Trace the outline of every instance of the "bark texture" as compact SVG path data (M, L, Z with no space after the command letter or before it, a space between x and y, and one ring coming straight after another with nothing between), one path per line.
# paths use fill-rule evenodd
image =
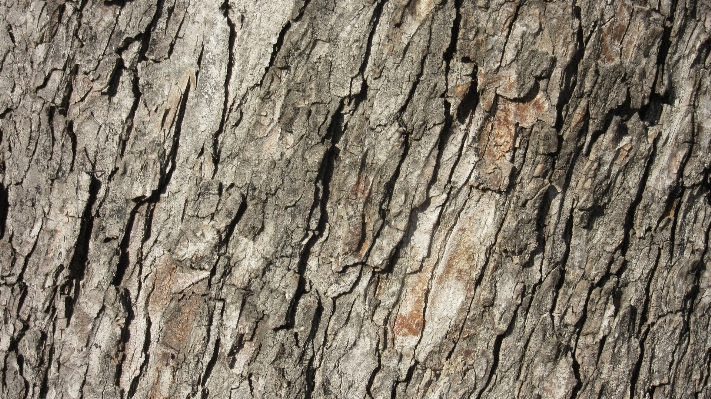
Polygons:
M711 398L711 281L709 243L711 220L711 3L707 0L223 0L0 0L0 396L4 398L417 398Z

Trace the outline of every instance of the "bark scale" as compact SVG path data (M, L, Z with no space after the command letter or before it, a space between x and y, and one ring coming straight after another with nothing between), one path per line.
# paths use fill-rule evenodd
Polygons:
M711 276L709 269L711 134L711 3L707 0L524 1L520 0L293 0L253 1L123 0L39 1L1 0L0 17L0 396L7 398L491 397L610 398L711 398Z

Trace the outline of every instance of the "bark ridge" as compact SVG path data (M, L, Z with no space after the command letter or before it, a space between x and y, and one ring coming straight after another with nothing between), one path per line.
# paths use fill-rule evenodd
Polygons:
M1 1L0 6L0 349L0 396L6 398L245 398L257 397L427 398L711 398L711 272L707 269L711 210L711 3L707 0L272 0L157 0Z

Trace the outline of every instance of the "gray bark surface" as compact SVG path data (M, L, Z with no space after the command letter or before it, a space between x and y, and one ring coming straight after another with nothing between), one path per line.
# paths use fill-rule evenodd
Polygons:
M269 0L106 0L0 0L0 398L37 398L711 398L711 282L709 240L711 221L711 3L707 0Z

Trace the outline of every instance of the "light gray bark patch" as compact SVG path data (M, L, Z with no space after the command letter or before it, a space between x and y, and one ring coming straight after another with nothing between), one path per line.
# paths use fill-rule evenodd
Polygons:
M709 397L710 254L711 80L709 1L630 0L596 1L414 0L136 1L26 2L0 1L0 344L0 396L9 398L444 397L596 398Z

